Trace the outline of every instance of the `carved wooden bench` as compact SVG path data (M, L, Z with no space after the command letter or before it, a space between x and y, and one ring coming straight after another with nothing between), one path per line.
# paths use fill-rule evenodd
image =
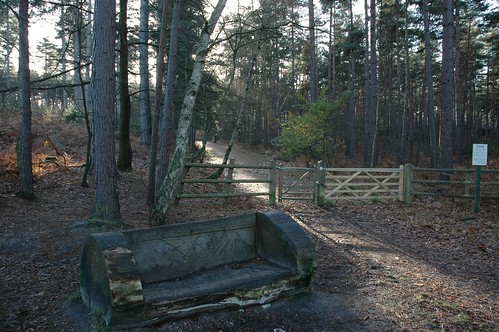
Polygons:
M225 308L234 308L267 303L283 296L307 290L316 267L315 247L309 237L293 219L282 211L273 211L207 221L157 227L147 229L93 234L86 239L81 258L81 294L83 302L92 312L101 313L106 324L116 328L129 328L151 325L164 320L182 317L203 311Z

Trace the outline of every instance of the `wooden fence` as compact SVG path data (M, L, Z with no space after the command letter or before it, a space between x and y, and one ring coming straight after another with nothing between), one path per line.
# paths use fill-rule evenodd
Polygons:
M187 192L183 190L177 195L177 199L194 198L221 198L251 196L268 196L270 205L275 205L277 196L279 200L313 200L319 205L324 205L327 200L365 200L396 199L408 203L412 201L413 196L443 196L470 199L476 199L475 195L477 187L476 174L476 169L443 169L419 168L409 164L402 165L398 168L327 168L324 162L320 161L315 167L306 168L294 167L277 167L274 160L268 166L256 165L236 165L234 159L228 164L208 164L188 163L186 168L199 168L224 169L224 177L218 179L202 178L191 178L187 177L182 181L182 185L206 183L213 184L214 192L206 193ZM479 197L486 199L499 199L499 169L481 169L482 179L479 183ZM268 172L268 176L264 178L234 176L234 171L239 170L263 170ZM233 191L233 184L265 184L265 189L253 190Z
M276 201L276 164L274 160L268 166L256 165L237 165L232 158L228 164L186 163L186 173L189 168L200 168L217 170L223 168L225 176L216 179L206 178L195 178L185 177L182 181L181 192L176 195L176 199L197 198L225 198L234 197L257 196L269 196L269 205L275 205ZM267 178L262 179L251 177L240 178L233 175L237 169L242 170L266 170L270 173ZM233 184L268 184L268 190L263 191L232 191ZM209 193L203 192L202 193L186 192L185 186L191 184L212 184L214 191Z
M323 199L338 200L353 200L376 199L394 199L403 200L404 188L404 165L399 168L327 168L322 171L319 182L323 189Z
M288 200L305 200L316 201L317 185L316 167L278 167L278 197L279 201Z
M474 199L477 186L477 169L446 169L418 168L409 164L405 166L405 185L407 194L404 201L410 204L413 196L442 196L469 199ZM481 169L481 178L479 183L480 189L480 198L487 199L499 199L499 169Z

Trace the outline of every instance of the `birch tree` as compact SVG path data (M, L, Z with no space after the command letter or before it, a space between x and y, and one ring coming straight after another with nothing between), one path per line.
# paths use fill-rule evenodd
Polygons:
M181 111L179 121L176 138L176 144L172 159L169 165L168 171L162 184L159 193L153 212L154 218L161 223L165 222L167 212L174 200L176 192L182 178L186 161L186 154L194 107L198 90L201 83L211 35L212 34L226 4L227 0L219 0L209 19L205 24L199 40L195 48L196 55L193 70L188 84Z

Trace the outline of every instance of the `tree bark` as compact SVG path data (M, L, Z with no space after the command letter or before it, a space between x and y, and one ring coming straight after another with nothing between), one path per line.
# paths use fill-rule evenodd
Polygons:
M87 178L90 172L94 167L95 152L94 149L94 124L92 111L92 91L89 84L85 84L83 87L84 105L84 115L87 132L87 137L86 160L81 182L81 187L88 187ZM91 63L92 41L92 13L93 8L92 1L88 0L87 9L87 21L86 19L87 26L85 34L86 34L85 61L86 64L84 77L86 82L89 82L91 78L90 72L91 68L90 63Z
M5 46L6 46L6 60L5 58L6 64L6 89L10 88L11 84L11 64L10 59L11 51L12 47L11 47L10 43L7 42ZM10 21L10 12L8 9L6 12L6 36L10 36L11 32Z
M379 115L378 90L377 72L378 62L376 49L377 45L376 12L376 0L371 0L370 5L370 82L370 108L369 121L370 125L368 130L370 139L369 144L370 144L369 167L374 167L377 162L377 141L378 119Z
M177 63L178 38L182 3L183 0L175 0L174 3L170 42L168 61L167 73L163 107L161 112L159 130L159 163L157 172L156 187L156 191L158 191L163 181L167 171L170 157L172 132L173 130L173 121L174 105L173 101L174 97L175 74Z
M75 8L75 20L76 18L75 26L76 30L73 36L73 86L74 84L73 93L73 102L75 109L79 110L83 109L83 103L82 105L83 95L81 69L81 30L83 29L82 14L82 8Z
M349 58L348 89L349 95L347 116L348 118L348 157L353 160L355 153L355 90L356 68L356 59L355 52L351 48ZM354 29L353 14L353 7L352 0L350 0L348 7L348 12L350 24L350 35L353 40Z
M454 44L455 50L455 73L454 82L455 114L456 121L455 134L455 141L456 161L459 165L463 160L463 143L462 139L463 127L463 109L461 101L462 91L462 86L460 74L461 59L460 52L460 37L461 37L459 25L460 23L460 2L456 0L455 30L454 28L455 34Z
M115 73L115 39L116 29L115 18L116 4L115 0L108 1L96 1L94 15L93 54L93 60L91 86L92 92L92 105L95 135L95 197L93 219L105 220L113 222L121 222L121 217L117 189L117 175L115 163L114 132L114 110L116 98L115 93L116 82Z
M61 32L61 58L62 82L65 86L67 82L67 62L66 55L68 47L67 46L65 26L65 22L64 19L66 15L65 8L65 4L63 0L61 4L60 22L59 20ZM60 112L60 116L62 117L67 109L68 103L68 94L66 88L62 88L62 100Z
M219 0L211 15L209 20L204 28L199 41L196 47L196 55L193 69L181 110L176 138L176 146L165 178L161 186L158 198L154 208L154 218L160 222L165 222L167 212L174 200L177 189L180 184L184 170L186 159L186 152L192 116L198 90L202 79L206 56L207 56L210 37L221 15L227 0Z
M147 203L149 206L153 206L155 202L156 189L156 173L158 138L159 115L161 111L163 95L162 91L164 70L164 64L167 30L167 17L169 4L168 0L163 1L159 42L156 66L155 95L156 97L154 107L154 115L152 121L151 142L149 160L147 196Z
M119 3L120 8L118 28L120 56L119 67L119 87L120 105L119 128L119 148L117 166L119 170L127 171L132 169L132 151L130 139L130 128L131 106L130 95L128 85L128 53L127 20L127 0L120 0Z
M366 101L364 119L364 162L367 167L373 167L376 163L377 149L377 139L376 139L378 119L378 101L377 90L378 86L377 81L377 66L378 64L376 50L376 15L375 0L371 0L369 6L367 0L365 0L365 19L366 39L369 49L366 46L366 58L365 63L366 67L365 71L366 75ZM368 15L368 8L370 12Z
M438 163L438 155L437 132L436 119L434 105L433 80L433 70L431 52L430 27L429 22L429 17L428 0L423 0L423 19L424 25L425 47L425 72L427 92L427 101L426 106L428 119L429 129L430 144L431 166L432 168L436 168Z
M141 137L141 145L151 145L151 116L150 101L149 68L148 63L149 55L148 50L149 34L148 29L149 31L149 7L148 0L140 0L140 11L139 52L140 84L140 115Z
M18 140L16 148L17 164L19 172L20 186L19 196L26 199L34 199L34 193L32 167L31 114L31 100L30 80L29 57L28 23L29 17L29 0L21 0L19 3L19 96L21 112L21 121Z
M315 22L314 5L313 0L308 0L309 27L309 42L310 64L310 99L311 103L316 102L318 97L318 79L317 62L316 49L315 26Z
M454 50L454 42L453 44L454 32L453 0L443 0L443 20L442 43L442 114L440 140L440 167L445 169L452 168L452 132L453 100L454 58L453 54Z

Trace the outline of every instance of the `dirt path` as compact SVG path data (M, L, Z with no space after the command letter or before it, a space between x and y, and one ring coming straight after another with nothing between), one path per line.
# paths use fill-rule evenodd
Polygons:
M247 150L240 148L237 144L233 146L229 159L235 159L236 164L256 166L268 166L272 158L268 155ZM222 163L227 147L227 142L218 141L217 143L207 142L207 148L210 158L210 163ZM269 179L269 171L264 170L242 169L238 169L234 174L234 179ZM262 183L256 183L254 184L237 184L242 188L251 192L268 192L268 184Z

